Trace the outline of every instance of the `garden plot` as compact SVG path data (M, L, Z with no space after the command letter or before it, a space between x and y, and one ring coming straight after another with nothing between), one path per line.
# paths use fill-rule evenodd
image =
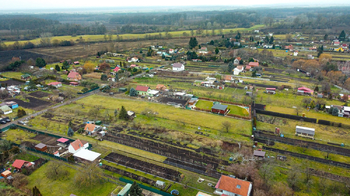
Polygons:
M30 95L37 98L41 98L49 96L50 94L45 92L39 91L34 92L29 94Z
M163 167L150 163L146 162L119 154L115 153L109 153L111 154L107 155L104 159L111 162L133 168L134 169L140 170L154 175L160 176L160 177L175 181L180 182L180 177L181 173L177 171L167 168Z
M159 102L171 105L171 104L174 105L179 104L183 106L187 103L187 100L178 99L166 97L162 97L158 99Z
M10 79L8 80L0 81L0 84L7 84L8 86L15 85L21 85L25 83L17 80Z
M17 103L18 103L18 105L23 107L26 108L36 110L38 111L44 109L49 106L53 104L52 103L47 101L43 101L43 100L32 97L28 97L29 101L30 102L26 102L22 100L16 99L9 99L5 101L13 101Z

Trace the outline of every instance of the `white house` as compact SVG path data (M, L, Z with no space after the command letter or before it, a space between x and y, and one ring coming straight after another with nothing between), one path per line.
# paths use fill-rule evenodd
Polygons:
M236 58L234 61L234 65L239 65L240 61L240 60Z
M89 146L89 144L88 143L84 141L84 143L78 139L73 142L71 143L70 144L68 148L69 153L75 154L77 152L83 149L87 149Z
M234 177L231 177L222 175L215 187L216 189L214 192L215 195L236 196L248 196L251 194L252 188L252 183L248 181L238 179Z
M259 30L254 30L254 33L259 33Z
M293 55L294 56L298 56L298 51L295 51Z
M243 66L236 66L238 67L234 68L233 73L234 75L238 75L244 70Z
M62 83L60 82L52 82L47 85L52 86L53 86L57 88L62 87Z
M173 71L184 71L185 70L185 66L181 63L175 63L171 66L173 67Z
M127 62L139 62L139 61L138 57L134 57L132 58Z

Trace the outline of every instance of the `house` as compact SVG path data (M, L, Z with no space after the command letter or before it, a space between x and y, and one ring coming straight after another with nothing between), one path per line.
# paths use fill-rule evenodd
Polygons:
M134 64L133 64L129 66L131 67L129 68L136 68L138 66Z
M230 75L225 75L224 77L224 81L227 82L231 82L232 80L232 76Z
M166 90L166 86L162 84L157 84L156 89L157 90L161 91L165 91Z
M139 62L139 58L137 57L133 57L129 59L128 58L128 62L131 62L129 63L134 62Z
M79 65L79 61L74 61L73 64L75 65Z
M185 70L185 66L181 63L175 63L171 66L173 67L173 71L184 71Z
M247 65L246 64L245 71L251 71L251 66Z
M21 75L21 79L23 80L27 80L26 81L31 79L31 76L28 74L23 74L25 75Z
M151 97L155 97L159 95L159 91L155 90L148 89L147 94L147 95Z
M348 47L348 45L344 43L345 44L343 44L340 46L344 49L347 49Z
M60 157L60 155L59 151L57 151L53 153L54 155L55 156Z
M240 61L240 59L239 61L237 57L234 61L234 65L239 65Z
M121 68L120 67L116 67L112 70L115 72L117 72L121 70Z
M298 51L294 51L293 56L298 56Z
M15 169L19 170L24 167L25 163L29 163L28 162L23 160L17 159L16 159L12 165L12 167L17 168Z
M306 87L302 87L298 88L298 91L296 91L300 94L305 94L312 95L314 91Z
M266 88L266 93L271 94L275 94L276 92L275 93L276 89L277 88Z
M237 66L237 67L233 69L233 73L234 75L238 75L244 70L243 66Z
M205 47L200 47L202 48L198 49L198 54L200 55L204 55L208 54L207 48Z
M307 55L307 59L314 59L313 55L309 54Z
M299 136L308 137L314 139L315 131L315 129L313 128L304 127L300 126L296 126L296 130L295 134Z
M68 145L68 152L74 154L82 149L85 149L89 147L89 146L88 142L79 140L80 139L78 139Z
M84 128L84 130L87 134L93 136L91 135L96 135L101 129L102 131L102 127L94 124L86 124Z
M219 103L215 104L214 104L211 109L211 112L214 113L225 115L226 114L228 110L228 106L226 105L222 105Z
M138 85L135 90L136 90L138 95L147 95L147 93L149 89L149 87L145 86L140 86Z
M61 138L57 140L58 144L58 145L62 146L66 146L65 147L69 145L69 139L63 138Z
M78 86L80 84L77 82L70 82L70 85L74 86Z
M272 49L273 47L273 45L264 45L263 48L266 49Z
M62 87L62 83L60 82L52 82L47 85L52 86L53 86L57 88Z
M74 153L73 155L75 159L76 160L84 162L85 161L93 162L98 159L101 155L102 154L83 148L79 150Z
M248 65L253 68L255 67L259 67L259 62L249 62L249 64Z
M294 49L293 45L288 45L290 46L285 46L285 49L288 50L293 50Z
M340 45L340 41L338 40L333 40L333 45L335 46L339 46Z
M6 102L4 103L12 109L18 108L18 104L16 102L12 101L8 102Z
M1 176L5 178L9 177L10 175L11 177L11 171L7 170L5 170L5 171L1 173Z
M169 49L169 54L173 54L175 52L174 49Z
M192 106L193 106L197 103L198 99L199 98L191 98L188 102L189 105Z
M41 143L40 143L36 145L35 144L35 149L39 151L45 152L47 150L47 146L45 144Z
M68 79L69 80L78 81L82 79L81 75L77 72L70 72L67 77Z
M261 160L262 159L266 158L265 157L266 152L258 150L254 150L253 156Z
M12 113L12 109L7 105L2 105L0 108L0 113L7 115L8 114Z
M224 196L222 195L229 196L248 196L251 194L252 188L252 183L248 181L242 180L232 177L222 175L219 180L215 187L216 189L214 192L214 194Z

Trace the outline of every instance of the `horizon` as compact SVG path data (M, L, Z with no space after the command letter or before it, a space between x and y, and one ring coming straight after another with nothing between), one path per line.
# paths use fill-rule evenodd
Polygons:
M69 12L80 13L85 12L89 13L104 12L111 12L122 11L122 13L145 12L170 12L191 11L195 11L222 10L248 9L255 8L269 8L273 9L280 8L317 8L350 6L350 2L345 0L341 0L336 3L330 3L324 0L321 0L321 2L317 2L317 0L310 0L307 2L301 0L297 0L297 2L289 3L272 3L278 0L269 0L265 3L261 3L257 0L253 0L253 3L257 1L257 4L248 4L244 5L240 4L232 5L227 5L223 4L215 5L208 4L204 5L196 5L192 4L188 5L179 5L180 3L174 6L175 5L142 5L142 4L136 7L132 5L128 4L124 4L119 6L94 6L89 3L85 5L81 6L74 5L61 7L57 6L47 6L43 5L39 6L34 6L34 3L43 0L34 0L35 2L31 3L31 6L25 6L27 2L21 2L24 0L15 0L16 3L11 2L7 3L2 3L2 7L0 9L0 15L8 14L25 13L30 12L31 14L54 13L65 13ZM17 6L13 7L13 5L17 5L19 4L22 6ZM63 2L67 2L69 0L62 0Z

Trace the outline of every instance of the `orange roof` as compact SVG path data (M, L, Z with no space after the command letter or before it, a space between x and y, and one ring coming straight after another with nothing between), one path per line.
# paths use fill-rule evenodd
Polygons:
M159 89L166 88L165 85L161 84L157 84L156 89Z
M242 70L243 68L243 66L237 66L237 69Z
M77 150L84 146L80 140L78 139L74 141L75 142L70 143L74 149L75 150Z
M222 175L217 184L215 187L226 191L240 195L248 195L249 189L249 188L251 184L250 182L227 176Z
M242 59L239 57L235 58L240 61Z
M249 66L254 67L258 67L259 66L259 62L251 62L250 61Z
M12 165L14 167L18 169L21 169L24 164L24 163L28 162L23 160L17 159L16 159Z
M83 129L86 131L92 132L95 128L97 126L94 124L86 124L85 128Z
M224 78L226 80L232 80L232 76L230 75L225 75Z
M245 69L247 70L251 69L251 66L247 65Z

